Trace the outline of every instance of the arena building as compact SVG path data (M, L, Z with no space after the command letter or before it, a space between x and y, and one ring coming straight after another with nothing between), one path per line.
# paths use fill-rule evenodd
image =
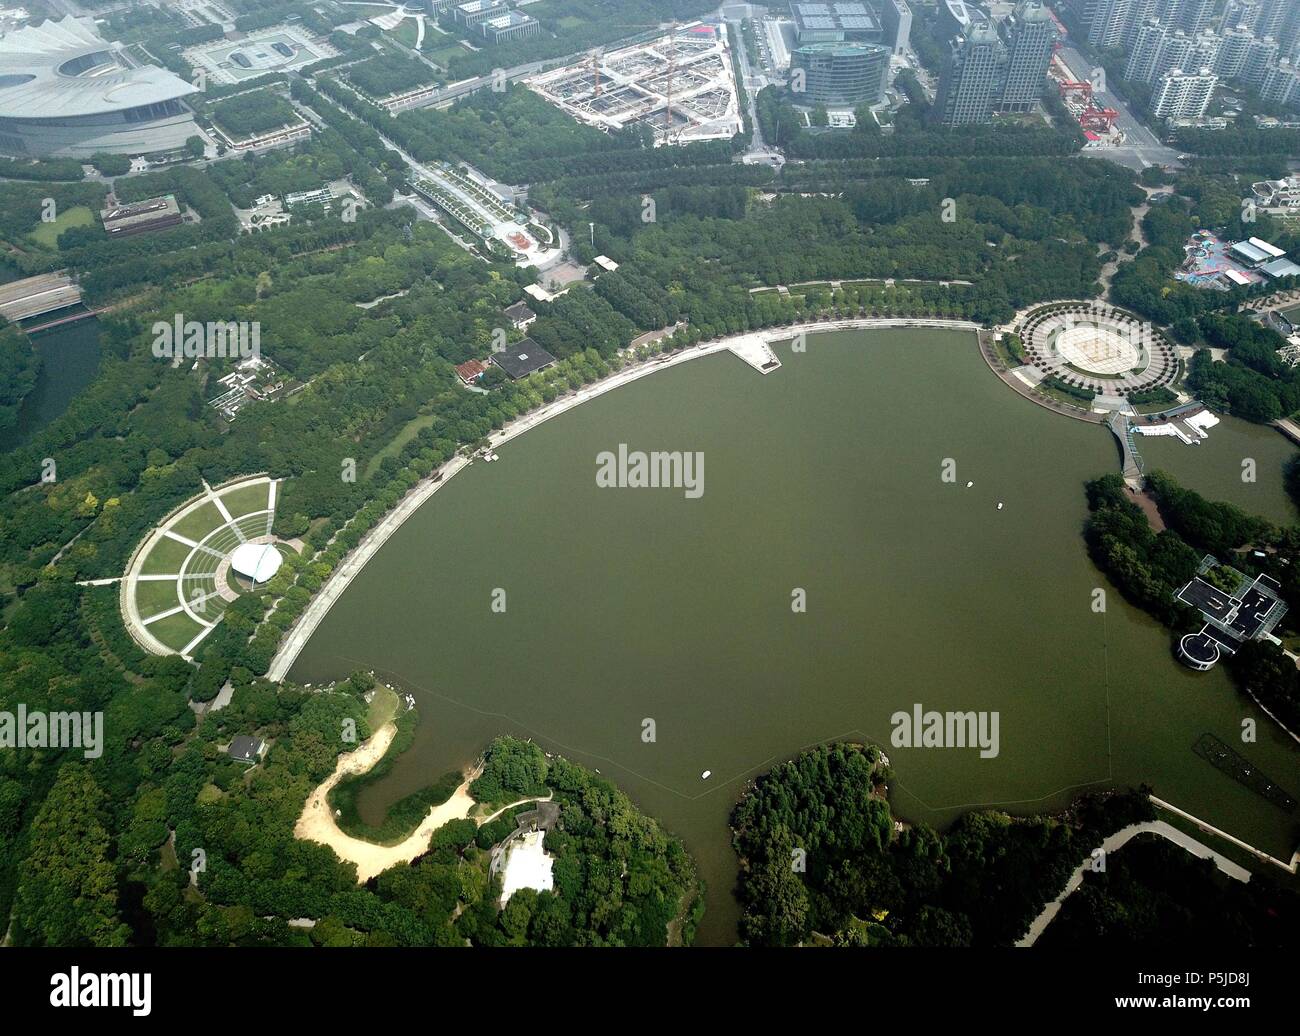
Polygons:
M140 155L177 150L200 131L182 98L198 92L197 88L164 68L139 65L124 49L99 37L92 19L69 17L19 29L6 35L0 48L0 151L16 156L88 158L97 153Z

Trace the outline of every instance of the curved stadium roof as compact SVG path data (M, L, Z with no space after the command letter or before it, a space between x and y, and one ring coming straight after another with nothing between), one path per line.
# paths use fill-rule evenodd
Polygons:
M66 18L20 29L0 37L0 118L23 119L58 119L98 115L176 99L198 92L197 88L168 70L151 66L124 68L117 46L98 36L92 19ZM104 61L77 61L93 55L104 55Z

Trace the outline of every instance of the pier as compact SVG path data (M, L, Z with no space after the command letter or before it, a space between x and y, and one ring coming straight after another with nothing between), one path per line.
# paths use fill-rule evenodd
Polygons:
M762 334L747 334L737 338L730 343L729 350L761 374L768 374L780 368L781 364Z

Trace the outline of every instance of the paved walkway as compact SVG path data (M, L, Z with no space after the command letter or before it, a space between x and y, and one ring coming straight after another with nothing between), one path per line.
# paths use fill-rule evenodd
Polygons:
M1193 855L1203 859L1213 859L1220 872L1238 881L1248 882L1252 876L1249 871L1164 821L1155 821L1134 824L1124 828L1105 839L1100 848L1107 856L1119 849L1140 834L1156 834L1183 848ZM1047 904L1031 924L1027 933L1015 944L1019 947L1032 946L1058 913L1065 899L1082 884L1085 872L1091 868L1092 861L1091 857L1080 864L1055 900Z

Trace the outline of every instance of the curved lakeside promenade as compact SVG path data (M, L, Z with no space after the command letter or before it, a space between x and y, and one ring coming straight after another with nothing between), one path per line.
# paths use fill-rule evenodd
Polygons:
M752 346L756 336L767 342L786 341L802 333L811 334L896 327L922 327L964 330L978 334L982 326L972 321L919 318L853 318L789 325L715 340L633 364L538 409L517 418L486 438L491 447L496 447L581 404L651 374L705 356L731 350L752 366ZM427 500L460 471L471 464L473 459L459 454L409 490L406 496L376 525L340 563L289 632L271 664L266 677L273 681L283 680L325 616L376 552Z

